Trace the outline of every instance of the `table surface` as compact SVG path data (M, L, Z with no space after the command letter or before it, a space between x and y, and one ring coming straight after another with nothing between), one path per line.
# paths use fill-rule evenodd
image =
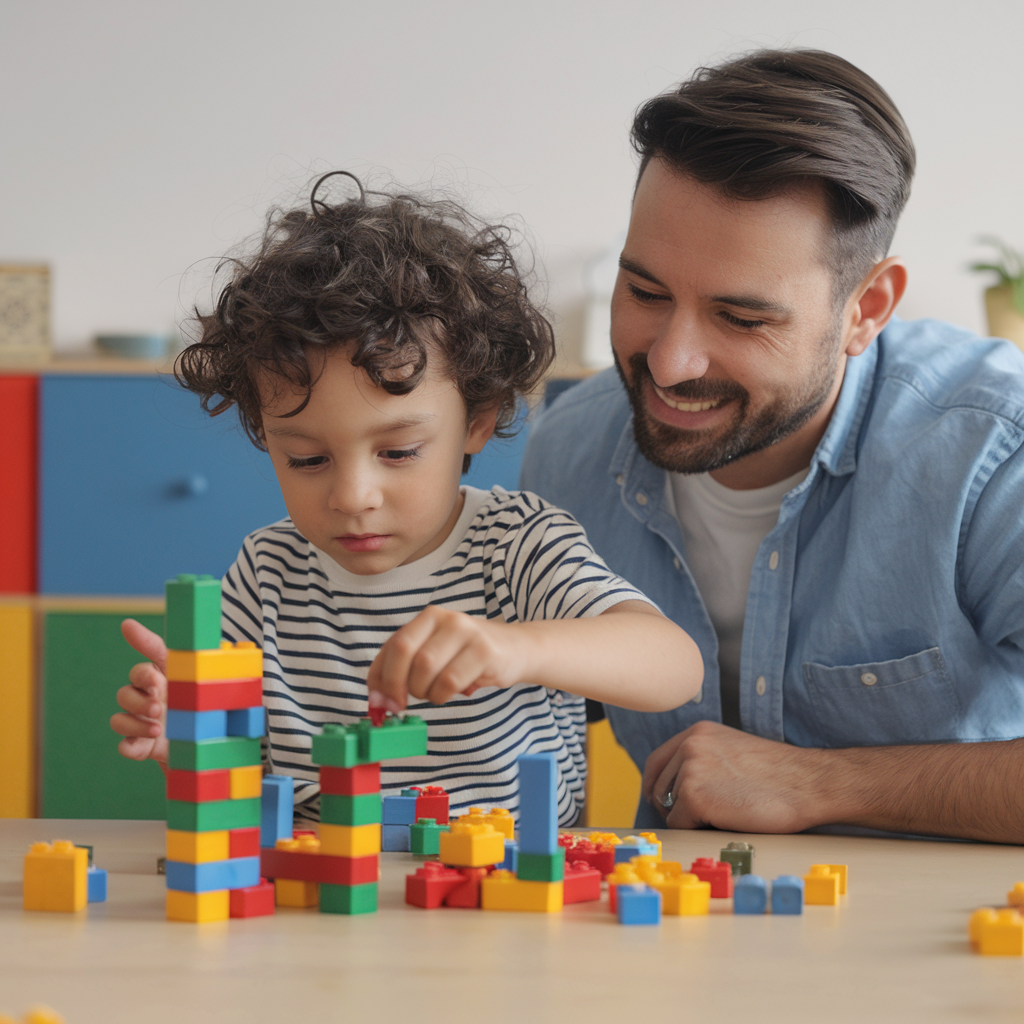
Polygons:
M369 1024L373 1021L622 1021L636 1017L694 1021L1024 1021L1024 958L982 957L971 952L966 941L967 916L979 906L1001 905L1013 883L1024 878L1024 850L1007 846L815 835L741 836L711 831L661 832L665 858L690 863L695 856L716 854L729 839L744 838L756 844L755 871L769 879L781 874L804 874L813 862L848 863L851 890L838 907L807 907L801 917L733 916L730 901L713 901L709 917L665 917L658 927L621 927L604 902L570 906L560 915L412 908L403 903L404 878L419 862L409 854L383 854L379 914L347 917L280 908L275 916L195 926L164 921L164 882L154 869L164 841L161 822L5 820L0 822L0 1012L19 1014L40 1001L58 1009L70 1024L197 1024L309 1019ZM21 860L31 841L57 838L94 845L96 863L109 871L109 901L80 914L26 913L21 908Z

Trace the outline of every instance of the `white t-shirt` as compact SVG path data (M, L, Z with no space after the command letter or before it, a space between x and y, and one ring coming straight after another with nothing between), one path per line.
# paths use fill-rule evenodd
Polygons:
M777 523L780 508L785 495L805 478L810 469L805 469L787 479L768 487L749 490L736 490L723 486L706 473L691 475L667 473L667 494L684 537L686 560L718 637L723 720L725 724L740 728L739 701L739 683L744 619L752 569L760 544Z
M609 569L590 547L582 528L572 517L529 492L483 491L466 486L463 512L445 544L421 559L378 575L352 575L304 538L288 518L251 534L223 581L223 635L230 640L254 640L264 651L263 693L268 725L264 757L273 772L295 777L297 813L318 818L318 770L310 761L311 736L327 723L352 723L367 714L366 672L383 641L430 603L505 622L596 616L621 601L647 599ZM555 752L559 768L558 801L560 824L573 824L583 804L586 773L584 699L532 684L502 689L490 687L439 706L410 699L409 710L427 720L428 755L383 764L382 790L391 791L414 785L442 785L449 792L454 813L474 805L518 808L517 758L526 753Z

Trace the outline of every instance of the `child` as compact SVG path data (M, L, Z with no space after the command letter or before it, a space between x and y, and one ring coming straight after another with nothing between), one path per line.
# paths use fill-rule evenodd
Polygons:
M223 635L230 640L253 640L264 650L265 761L271 772L295 776L298 813L314 819L318 813L317 769L310 762L310 738L326 723L356 721L372 706L417 713L429 724L429 756L384 766L383 787L443 784L456 811L473 804L516 806L516 758L527 752L554 751L560 768L560 824L573 824L582 808L585 777L585 697L639 710L659 711L679 706L698 693L704 669L695 643L597 557L574 519L530 493L460 487L460 476L493 433L507 433L520 396L536 387L553 358L552 329L530 302L503 229L480 226L454 204L373 192L331 206L316 195L323 178L313 189L310 207L272 216L256 255L231 264L231 276L212 313L197 316L201 336L181 356L179 378L214 416L235 405L250 439L269 452L290 518L251 533L223 581ZM124 712L111 719L126 757L166 759L164 651L161 639L129 619L124 635L153 664L137 665L117 697Z

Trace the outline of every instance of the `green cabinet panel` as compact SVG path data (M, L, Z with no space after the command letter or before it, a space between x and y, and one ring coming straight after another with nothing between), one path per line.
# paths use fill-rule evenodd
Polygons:
M126 683L130 667L143 660L120 635L120 621L129 616L162 635L163 616L109 613L50 612L45 615L43 694L41 816L45 818L157 819L165 818L165 788L163 774L156 762L132 762L117 753L118 738L110 728L109 719L117 710L115 692Z

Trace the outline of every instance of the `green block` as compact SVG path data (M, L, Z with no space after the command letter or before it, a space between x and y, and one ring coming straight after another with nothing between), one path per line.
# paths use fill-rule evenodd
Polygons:
M350 886L320 883L319 892L319 910L323 913L349 914L375 913L378 906L378 883L372 883Z
M366 751L360 750L368 762L427 755L427 730L426 723L416 715L407 715L402 718L387 718L380 727L368 729L368 735L359 737L368 744Z
M519 879L532 881L551 882L564 880L565 858L565 848L560 848L555 854L534 854L519 852L518 857L516 874Z
M752 863L754 851L753 845L745 842L735 841L729 843L721 851L720 860L729 863L732 867L732 876L737 876L752 873Z
M259 765L261 761L261 742L260 738L227 737L195 742L173 740L169 741L168 767L172 769L199 771Z
M165 641L170 650L202 650L218 648L221 640L221 581L209 575L191 575L181 574L165 583L166 606L165 619Z
M120 756L109 722L116 691L127 683L129 669L143 659L127 643L120 633L120 621L130 615L154 632L163 634L163 616L137 613L128 605L121 611L98 613L49 611L43 616L43 656L39 691L41 695L41 729L40 816L49 818L90 819L162 819L165 815L165 780L156 761L136 762Z
M197 832L256 827L261 825L261 798L213 801L198 803L170 800L165 803L168 829Z
M410 834L410 852L415 855L426 856L439 855L439 833L450 830L448 825L437 825L434 818L422 818L409 826Z
M382 802L380 792L356 795L321 794L321 810L320 821L328 824L354 826L379 823L382 819Z
M312 736L311 751L312 764L323 766L351 768L367 762L361 759L358 750L358 739L357 732L360 726L346 726L334 724L329 724L324 726L321 734Z

